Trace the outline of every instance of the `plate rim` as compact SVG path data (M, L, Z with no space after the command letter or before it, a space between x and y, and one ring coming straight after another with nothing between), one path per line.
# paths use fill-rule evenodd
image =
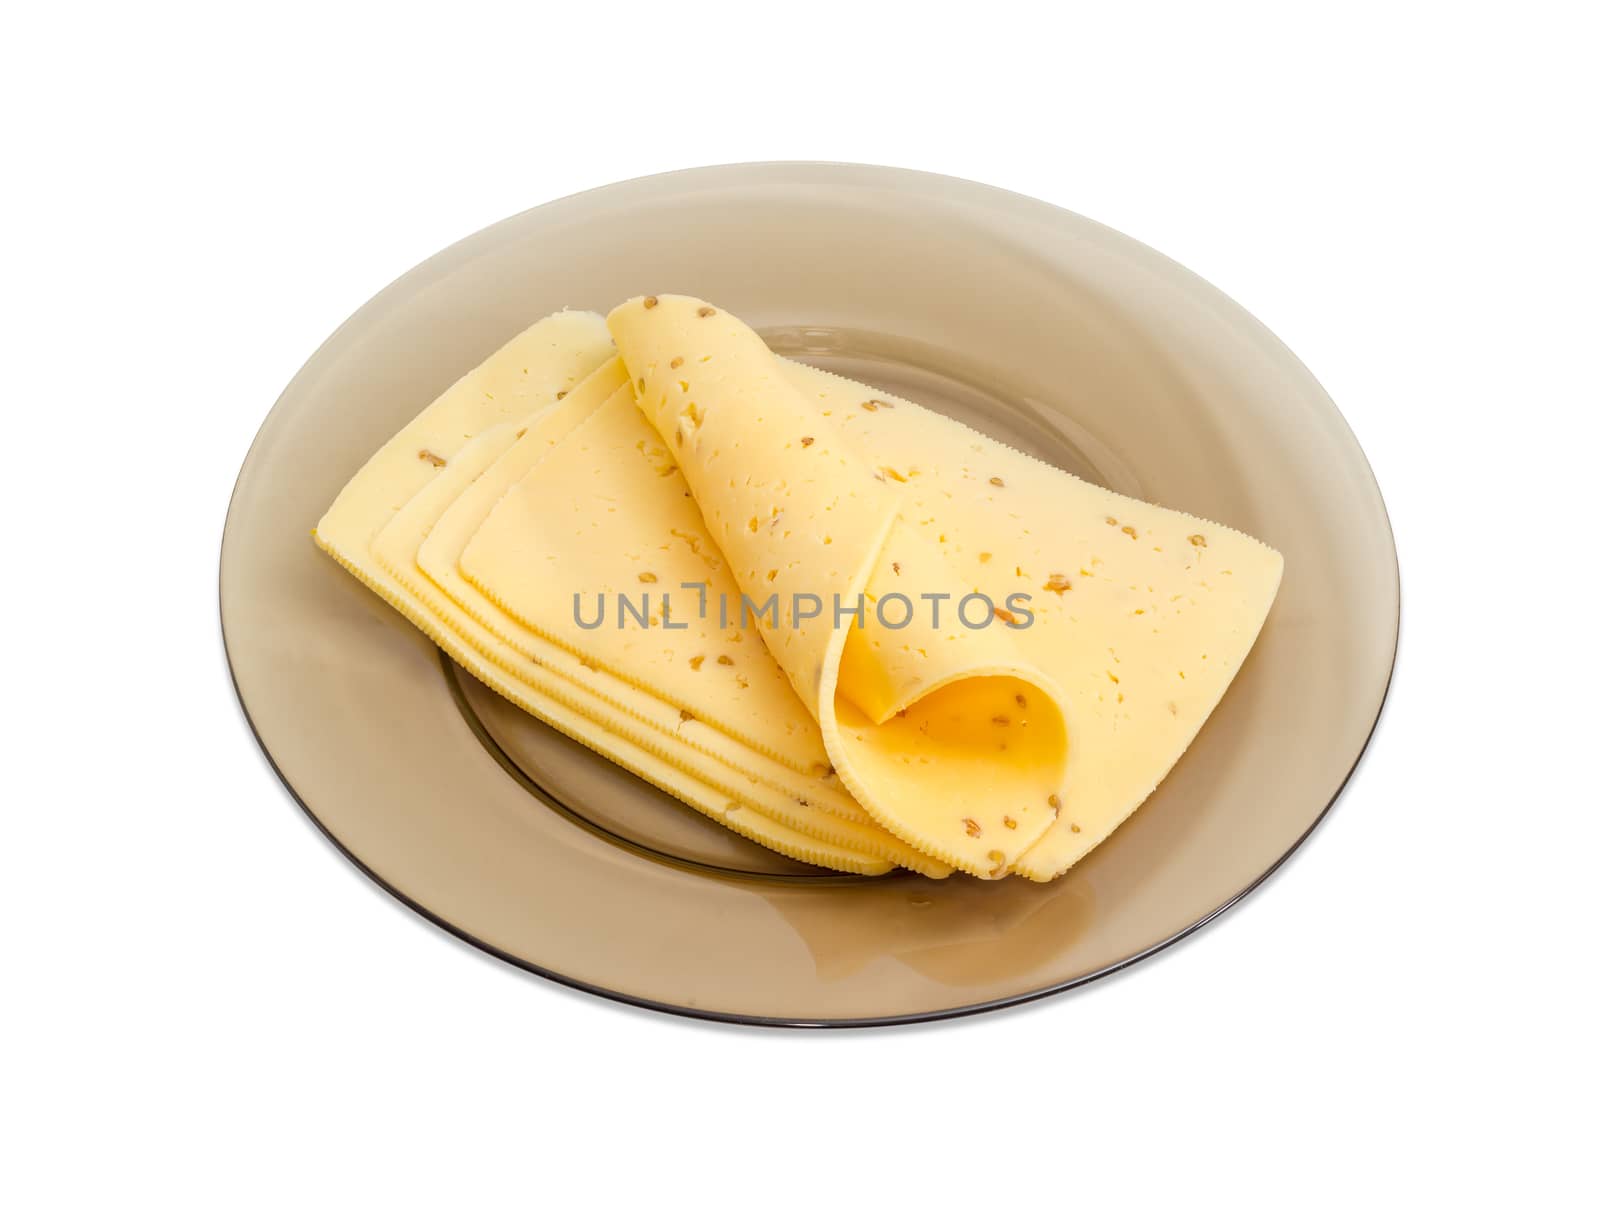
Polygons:
M689 167L608 182L547 200L490 223L441 248L395 277L351 312L300 365L263 416L241 462L230 493L218 546L217 625L234 701L257 748L285 792L327 842L359 872L403 906L451 936L522 971L569 989L631 1007L703 1022L762 1028L827 1029L894 1027L954 1020L1025 1005L1081 988L1136 965L1197 934L1262 887L1295 856L1329 816L1365 760L1383 719L1394 680L1404 622L1403 580L1392 518L1371 462L1340 408L1315 375L1267 325L1231 296L1173 258L1110 226L1045 200L975 180L910 168L833 160L761 160ZM303 799L278 764L250 713L229 646L224 605L224 564L240 486L268 423L307 369L314 365L355 319L382 302L440 258L465 249L533 212L614 188L675 178L762 169L912 176L994 194L1041 212L1066 215L1130 242L1230 304L1316 385L1346 432L1367 473L1384 524L1395 580L1394 640L1387 657L1382 691L1368 731L1346 772L1317 815L1277 859L1236 892L1180 930L1139 951L1072 978L997 998L933 1010L882 1016L824 1017L757 1015L687 1006L630 994L564 974L491 944L419 903L378 874L342 842Z

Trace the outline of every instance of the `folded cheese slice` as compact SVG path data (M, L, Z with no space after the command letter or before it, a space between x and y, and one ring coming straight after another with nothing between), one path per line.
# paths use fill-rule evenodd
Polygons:
M664 296L631 300L608 318L644 414L674 455L742 591L885 596L910 573L918 595L981 594L1014 617L1003 632L974 638L959 618L903 649L888 635L833 618L801 620L763 630L775 657L820 728L831 760L863 806L890 831L968 871L987 876L1012 869L1039 881L1054 878L1109 834L1145 799L1193 739L1247 655L1275 597L1283 565L1277 552L1235 531L1085 483L904 400L776 359L740 322L699 299Z
M664 295L623 304L608 319L643 411L676 461L743 596L771 606L757 617L761 636L809 715L816 720L832 764L855 797L880 824L915 847L975 876L998 877L1051 825L1064 787L1068 733L1061 698L1047 674L1024 657L1011 636L1019 622L1006 607L973 598L946 561L936 536L901 509L903 471L869 459L846 440L841 426L788 380L781 363L743 323L696 299Z

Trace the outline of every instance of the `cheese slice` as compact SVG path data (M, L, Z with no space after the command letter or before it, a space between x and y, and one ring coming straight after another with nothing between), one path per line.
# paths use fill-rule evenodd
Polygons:
M918 849L977 876L997 877L1050 826L1064 790L1068 728L1062 698L1047 673L1026 659L994 605L974 600L945 559L936 533L903 509L905 473L892 463L871 460L846 440L841 424L791 383L780 360L741 322L696 299L664 296L623 304L608 319L645 414L673 455L744 596L775 603L760 620L761 634L806 710L817 722L831 761L854 796L880 824ZM591 466L574 455L574 468Z
M745 326L701 300L660 295L623 304L608 319L644 413L682 465L685 479L746 594L770 585L825 595L889 591L897 561L921 594L960 591L1022 606L1030 623L973 641L958 626L949 642L959 657L928 661L927 696L916 700L919 665L886 661L883 647L848 657L870 634L832 619L770 629L771 650L821 729L830 757L861 804L886 828L963 869L983 875L1010 868L1038 881L1054 878L1106 837L1148 796L1193 739L1246 657L1277 593L1283 559L1263 544L1228 528L1092 486L902 399L776 359ZM1015 813L1013 795L1031 784L1049 811L1043 830ZM891 722L919 718L928 728L919 744ZM776 528L740 529L775 508L787 519ZM883 709L898 703L909 715L882 720Z
M589 372L605 363L613 352L600 317L585 313L560 313L534 325L456 383L372 457L345 488L313 532L319 545L406 617L484 684L601 754L742 835L795 859L843 871L877 875L892 868L888 860L793 829L687 772L657 752L611 730L515 675L520 655L485 632L469 644L453 626L461 621L438 614L383 566L373 552L373 543L409 502L447 472L453 459L480 464L516 433L507 424L568 394Z

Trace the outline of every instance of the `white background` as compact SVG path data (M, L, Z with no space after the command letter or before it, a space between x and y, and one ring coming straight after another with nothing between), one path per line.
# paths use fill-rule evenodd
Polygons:
M8 990L0 1004L0 1204L12 1208L503 1208L684 1199L703 1207L1452 1208L1596 1208L1596 686L1596 337L1596 41L1577 21L1584 6L1132 6L692 5L644 6L32 6L10 13L0 48L4 133L3 316L7 683L0 906ZM1256 312L1316 371L1355 428L1385 489L1399 543L1406 603L1400 666L1383 728L1343 802L1301 854L1244 905L1182 947L1076 994L945 1026L859 1033L780 1033L696 1025L573 994L489 960L401 909L326 845L271 777L233 704L215 619L216 556L230 486L258 423L304 357L372 292L443 245L525 206L617 179L697 164L780 158L844 159L938 170L1040 196L1122 229L1186 263Z

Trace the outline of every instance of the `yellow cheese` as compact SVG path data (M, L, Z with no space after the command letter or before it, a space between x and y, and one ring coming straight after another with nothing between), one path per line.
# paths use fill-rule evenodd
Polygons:
M824 595L892 585L893 563L937 566L916 584L984 594L998 604L1025 593L1032 625L1005 629L1010 653L977 652L939 668L945 679L904 717L931 703L932 745L914 748L879 721L882 708L914 692L914 670L866 660L867 678L840 657L867 634L833 624L773 629L772 650L819 723L830 755L859 801L890 830L969 871L987 875L990 843L1011 868L1040 881L1058 875L1110 833L1144 800L1187 747L1243 662L1275 597L1283 563L1276 551L1227 528L1087 484L908 402L774 358L740 323L699 300L665 296L629 302L613 312L609 322L647 417L679 459L694 496L746 593L766 583ZM1035 774L1050 810L1045 830L1024 828L1008 796ZM739 522L778 507L797 546L765 530L741 532ZM997 729L1017 737L1020 713L1041 711L1021 751L992 749ZM991 710L1007 723L967 733L955 721ZM978 829L969 846L948 835L969 817ZM934 766L945 778L919 782L916 766ZM1064 768L1050 765L1062 726ZM993 822L995 802L1019 827ZM953 687L965 693L954 706L939 702ZM1000 697L1014 689L1015 712L1005 711ZM918 536L916 546L898 547L900 534Z
M1249 651L1275 594L1283 562L1272 550L1231 530L1086 484L902 399L776 358L740 322L697 300L665 296L625 304L609 318L620 360L596 316L564 313L535 325L450 389L370 460L318 525L316 540L489 687L740 834L802 861L869 875L899 864L939 877L955 866L977 875L1053 879L1105 837L1141 803L1193 739ZM1002 608L987 628L954 608L970 594ZM605 594L611 614L603 627L580 626ZM641 615L617 627L618 595ZM797 613L798 595L818 595L821 610Z
M591 314L562 313L537 323L459 381L372 457L334 502L313 533L320 546L398 610L485 684L570 736L744 836L793 858L843 871L877 875L893 866L886 859L804 834L766 816L691 775L657 753L611 731L512 675L519 656L505 645L489 660L383 567L372 552L372 543L408 502L448 470L453 458L481 459L507 438L506 423L564 395L612 354L602 321ZM477 638L489 649L499 642L486 634ZM473 451L473 440L481 434L489 436Z
M997 877L1051 825L1064 788L1068 736L1060 697L1048 675L1025 658L1005 624L981 601L964 621L961 605L967 593L923 520L902 510L904 473L892 462L870 460L845 440L843 426L792 385L782 364L743 323L696 299L664 296L621 305L608 319L645 414L673 455L742 593L756 600L776 595L776 610L760 620L761 635L821 732L830 759L850 791L877 822L918 849L977 876ZM575 453L569 462L580 477L600 464Z

